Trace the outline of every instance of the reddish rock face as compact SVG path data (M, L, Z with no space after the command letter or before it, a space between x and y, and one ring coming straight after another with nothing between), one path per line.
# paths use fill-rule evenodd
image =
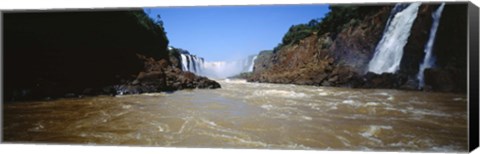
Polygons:
M339 86L369 88L382 88L417 89L416 76L424 57L424 47L429 38L430 29L432 24L432 12L438 8L438 4L427 4L420 7L417 17L412 27L408 42L404 48L403 57L400 66L400 71L395 74L386 73L378 75L367 72L368 64L375 52L375 48L382 36L392 6L386 6L373 13L367 15L356 24L337 25L343 27L338 34L333 37L328 33L319 36L313 35L303 39L297 44L283 46L275 53L260 53L255 63L255 70L247 81L260 82L287 83L327 86ZM434 91L465 92L467 87L466 42L466 25L467 9L466 4L447 4L442 14L434 45L433 54L437 59L437 69L425 73L425 84ZM434 79L437 74L440 79Z
M390 13L391 6L387 6L361 20L359 24L351 25L347 25L334 38L328 33L319 36L315 35L310 36L302 40L297 44L288 45L283 47L278 51L269 55L259 54L255 64L254 72L248 81L270 82L279 83L290 83L312 85L335 86L360 86L356 83L348 81L353 80L357 81L359 75L364 73L366 65L373 54L375 46L381 37L383 31L383 27Z

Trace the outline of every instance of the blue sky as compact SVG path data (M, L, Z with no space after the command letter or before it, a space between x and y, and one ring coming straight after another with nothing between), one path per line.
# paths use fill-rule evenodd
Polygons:
M242 59L249 55L256 54L262 50L273 49L281 40L283 36L288 30L290 26L297 24L306 23L312 19L321 18L329 11L328 5L320 5L274 5L252 6L212 6L145 8L145 11L153 18L160 13L171 46L188 50L193 54L203 57L208 61L225 61Z

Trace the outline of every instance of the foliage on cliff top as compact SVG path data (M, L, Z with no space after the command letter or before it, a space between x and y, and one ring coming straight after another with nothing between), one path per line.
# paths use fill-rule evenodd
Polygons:
M166 35L166 34L165 30L163 26L163 22L161 19L160 15L157 15L157 19L153 19L148 16L145 12L141 11L131 11L130 13L136 17L137 18L137 22L141 25L147 30L151 32L155 35L160 37L167 42L167 46L169 41Z
M168 38L167 37L167 32L166 34L165 29L163 26L163 22L159 15L158 14L156 19L154 19L150 18L145 12L141 11L130 11L129 13L133 15L137 20L137 23L141 25L143 27L149 32L155 36L157 41L161 41L157 43L160 43L165 44L165 48L168 46L169 42ZM157 52L161 52L163 51L159 51Z
M275 46L274 52L284 46L298 43L300 40L317 33L318 36L322 35L328 32L333 39L334 39L339 32L348 25L354 25L364 18L372 13L376 12L384 6L369 5L371 6L345 5L331 5L329 8L330 12L326 14L323 18L319 19L312 19L307 23L295 25L292 25L288 31L284 36L281 43L276 47Z
M49 11L21 12L11 12L3 14L2 18L4 22L3 29L5 41L4 51L7 58L4 62L6 73L5 80L10 82L5 84L5 95L7 99L18 97L18 92L25 89L30 91L29 97L36 98L62 96L66 93L80 93L86 88L97 88L121 83L132 78L136 74L144 68L144 62L135 56L138 54L157 59L169 59L167 50L168 40L162 25L149 18L140 8L128 11L108 10Z

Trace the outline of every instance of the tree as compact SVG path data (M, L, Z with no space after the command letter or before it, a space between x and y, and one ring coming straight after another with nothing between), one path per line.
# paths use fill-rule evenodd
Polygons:
M156 24L161 26L162 28L163 26L163 20L162 22L160 14L157 14L155 21Z

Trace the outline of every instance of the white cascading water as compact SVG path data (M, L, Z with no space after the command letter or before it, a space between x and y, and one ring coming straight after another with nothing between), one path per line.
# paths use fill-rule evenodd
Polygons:
M248 72L253 72L254 64L255 61L257 57L257 55L255 55L252 60L250 66L248 70Z
M181 53L181 58L182 70L187 71L194 73L198 75L205 76L212 78L221 79L240 74L240 73L253 71L254 60L255 60L257 56L250 56L246 58L241 60L231 61L216 61L212 62L208 61L204 61L203 58L200 58L194 55L186 54Z
M195 67L195 61L194 60L196 59L192 58L195 56L187 56L189 57L188 61L189 59L189 70L192 70L192 72L197 72L196 68Z
M410 35L410 31L417 16L418 10L421 3L416 2L411 4L406 8L399 12L394 15L387 25L388 26L375 50L375 54L370 62L368 67L368 71L378 74L386 73L394 73L399 70L401 61L403 54L403 49L407 42Z
M420 65L419 71L417 75L417 78L419 81L418 89L423 88L424 84L424 70L427 68L431 68L433 67L435 63L435 59L433 55L432 54L432 49L434 44L437 28L438 28L441 16L445 3L442 3L436 11L432 13L433 22L430 31L429 38L424 50L425 54L424 60L423 61Z
M386 23L387 23L385 27L389 27L390 26L390 22L392 19L397 13L402 11L410 5L407 3L397 3L391 11L391 12L388 19ZM385 28L383 32L384 33L386 32L388 28Z
M181 60L182 66L182 70L188 70L187 58L186 55L182 54L181 55Z

